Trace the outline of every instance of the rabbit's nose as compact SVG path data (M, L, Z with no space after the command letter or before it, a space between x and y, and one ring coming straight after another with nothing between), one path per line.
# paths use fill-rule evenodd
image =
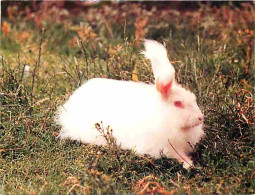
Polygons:
M204 120L204 116L202 116L204 115L200 116L199 115L198 120L202 122Z

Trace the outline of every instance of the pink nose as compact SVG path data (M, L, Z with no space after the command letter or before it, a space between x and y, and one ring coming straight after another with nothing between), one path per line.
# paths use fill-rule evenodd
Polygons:
M198 116L198 120L202 122L204 120L204 116L203 115L199 117Z

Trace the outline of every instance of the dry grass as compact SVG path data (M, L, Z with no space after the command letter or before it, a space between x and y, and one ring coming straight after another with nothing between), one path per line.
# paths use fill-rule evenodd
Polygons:
M1 157L0 161L1 193L10 194L83 194L122 193L163 193L167 194L184 193L190 194L225 193L254 193L255 186L254 177L255 170L254 151L254 33L252 28L254 24L254 10L249 2L234 6L230 4L216 8L200 5L198 9L181 13L168 7L155 9L156 4L133 3L119 4L103 3L97 6L92 6L74 17L67 16L56 7L47 8L48 13L40 10L29 17L11 7L12 15L2 21L0 72L0 145ZM170 58L176 69L178 81L195 92L205 115L205 124L206 138L195 149L193 156L196 168L188 171L184 170L176 161L165 157L156 160L148 156L137 156L134 151L125 151L118 148L111 136L111 130L103 132L111 147L102 147L87 145L76 142L57 140L59 127L54 124L53 119L57 106L63 103L76 88L89 78L101 77L148 82L153 80L150 65L139 53L141 48L139 40L144 37L164 41L168 49ZM99 123L98 129L103 130Z

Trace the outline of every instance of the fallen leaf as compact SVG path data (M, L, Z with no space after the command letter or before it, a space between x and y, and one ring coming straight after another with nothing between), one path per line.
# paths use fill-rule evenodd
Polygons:
M8 35L10 31L10 27L9 22L8 24L5 20L2 25L2 31L5 36L7 36Z
M137 66L135 63L134 69L132 73L132 80L136 82L140 81L139 80L137 74Z
M20 34L18 39L20 40L18 41L22 41L21 42L26 40L30 35L27 31L25 31Z

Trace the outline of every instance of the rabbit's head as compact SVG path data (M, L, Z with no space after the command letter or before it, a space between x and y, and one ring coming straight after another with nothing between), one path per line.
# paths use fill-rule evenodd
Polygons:
M172 117L174 117L175 121L180 128L189 128L194 127L203 123L203 115L200 110L196 102L196 96L191 92L181 87L175 80L175 70L167 57L167 52L165 47L161 44L155 41L151 40L145 40L144 44L145 46L145 51L143 51L143 55L151 61L153 73L154 73L156 87L157 91L162 95L162 101L165 101L172 111Z
M196 96L191 92L185 89L172 78L168 83L164 85L158 80L156 80L156 87L158 91L161 95L162 97L162 101L165 101L171 110L172 110L171 113L174 113L174 117L178 126L183 129L190 128L203 124L204 118L204 117L200 109L197 104L196 100Z

